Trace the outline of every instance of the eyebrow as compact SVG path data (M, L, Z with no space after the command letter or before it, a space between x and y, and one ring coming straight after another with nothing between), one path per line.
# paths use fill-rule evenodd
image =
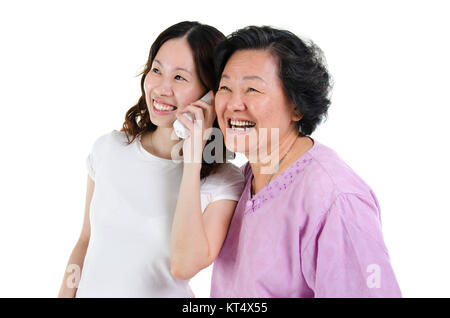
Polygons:
M181 67L177 67L176 69L175 67L175 71L180 70L188 73L192 75L192 73L188 70L184 68ZM160 60L154 59L154 63L155 62L161 65L162 66L164 65L159 61Z
M242 80L253 80L255 79L260 81L266 84L267 84L260 76L254 75L248 75L250 76L246 76L242 77ZM226 75L228 74L224 74L220 77L223 78L230 79L230 76Z

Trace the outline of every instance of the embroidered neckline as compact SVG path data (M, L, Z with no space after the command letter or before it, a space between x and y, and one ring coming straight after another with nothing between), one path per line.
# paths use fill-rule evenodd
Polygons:
M245 208L244 215L254 212L266 203L275 198L281 193L285 191L294 181L296 176L303 171L308 162L309 162L314 158L310 155L318 147L318 142L313 139L314 143L313 147L300 157L292 164L272 180L255 195L251 198L251 183L253 176L250 166L246 168L250 170L250 177L247 181L245 191L247 200Z

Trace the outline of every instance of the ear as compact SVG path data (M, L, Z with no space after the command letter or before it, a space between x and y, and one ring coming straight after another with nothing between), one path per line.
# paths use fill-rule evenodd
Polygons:
M297 109L294 105L294 108L291 118L292 121L297 122L301 120L303 116Z

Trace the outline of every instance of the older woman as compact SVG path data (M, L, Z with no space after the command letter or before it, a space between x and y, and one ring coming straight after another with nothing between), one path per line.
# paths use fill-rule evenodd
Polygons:
M269 27L248 27L235 32L216 48L215 61L219 76L215 104L219 124L229 150L244 153L249 160L242 168L246 181L244 190L236 208L225 242L214 264L211 297L402 297L389 259L388 252L382 237L379 205L373 191L334 151L309 136L326 114L329 104L330 78L322 59L320 49L312 43L306 43L290 32Z

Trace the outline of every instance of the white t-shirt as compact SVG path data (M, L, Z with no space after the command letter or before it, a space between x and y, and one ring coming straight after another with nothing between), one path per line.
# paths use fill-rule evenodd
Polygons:
M170 274L170 244L171 230L183 169L183 163L178 163L152 155L144 149L138 137L128 146L125 133L115 130L96 139L87 160L89 174L95 181L95 187L90 209L91 236L86 254L76 297L194 297L187 280L177 280ZM244 184L244 178L239 168L230 162L222 165L216 173L201 180L201 205L203 213L209 203L222 199L239 200Z

